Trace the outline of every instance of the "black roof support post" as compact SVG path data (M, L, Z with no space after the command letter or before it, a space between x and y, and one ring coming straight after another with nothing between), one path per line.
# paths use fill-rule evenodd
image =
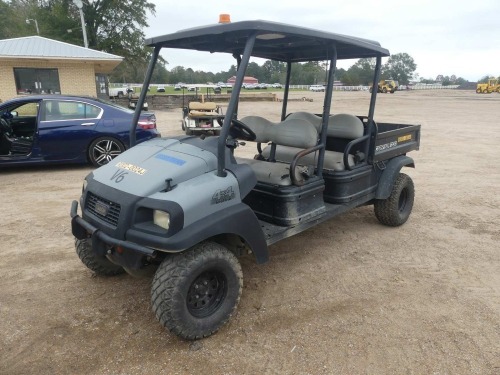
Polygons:
M256 39L256 33L255 33L248 37L244 50L239 68L238 69L235 82L230 101L229 102L222 128L218 141L218 150L217 154L218 160L218 165L217 176L222 177L226 177L225 166L225 158L226 142L229 132L230 125L238 105L239 97L244 78L245 73Z
M284 92L283 97L283 103L282 107L281 122L285 119L287 111L287 107L289 92L290 79L291 77L292 63L289 61L287 61L287 66L286 79Z
M136 130L138 121L148 90L148 89L154 69L159 53L161 49L161 46L155 46L148 67L143 85L135 110L132 122L129 136L130 140L130 147L134 146L136 142Z
M337 51L336 46L333 46L332 51L332 57L330 61L330 68L328 74L328 80L325 95L324 102L324 106L322 116L322 123L321 136L319 144L322 146L320 150L318 155L317 174L318 177L322 177L323 166L325 153L325 148L327 135L327 131L330 112L331 106L333 89L334 79L334 74L336 69L337 55Z
M366 155L372 155L370 152L373 147L375 143L375 139L378 131L377 127L374 121L373 122L377 94L378 90L378 84L380 76L381 68L381 55L376 56L376 63L374 75L372 85L372 90L369 109L368 117L367 132L370 136L370 141L367 143L364 151ZM371 164L372 159L367 161Z

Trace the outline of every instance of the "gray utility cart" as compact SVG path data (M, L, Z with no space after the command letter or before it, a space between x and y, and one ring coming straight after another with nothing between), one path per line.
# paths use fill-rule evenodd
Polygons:
M86 177L80 202L81 217L78 213L78 202L74 201L71 210L72 230L76 239L76 251L85 265L98 274L113 275L126 272L137 276L155 272L152 283L152 307L159 321L172 332L186 339L196 339L213 334L229 319L240 299L243 277L238 257L251 252L258 264L268 261L268 246L359 206L374 205L375 215L382 224L396 226L405 223L411 212L414 199L414 186L410 177L400 172L403 167L414 167L414 161L405 154L419 148L420 126L374 122L376 90L372 93L367 115L331 113L334 70L338 59L376 58L373 86L378 84L382 57L390 54L376 42L289 25L263 21L246 21L194 28L150 39L146 43L154 49L137 106L130 135L133 145L136 125L156 61L162 48L175 48L228 53L235 57L238 67L236 79L219 136L181 136L148 141L133 147ZM238 118L238 100L250 56L285 62L287 66L286 82L280 122L274 123L258 115ZM296 63L328 60L327 83L325 87L323 113L317 114L302 111L287 113L291 68ZM258 142L254 159L236 159L233 150L242 145L241 140Z

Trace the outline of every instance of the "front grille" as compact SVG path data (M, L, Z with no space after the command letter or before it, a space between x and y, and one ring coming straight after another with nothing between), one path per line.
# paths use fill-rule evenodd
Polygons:
M96 195L90 192L87 193L86 206L87 210L91 213L107 223L112 225L113 227L117 227L118 222L121 208L120 204L107 200Z

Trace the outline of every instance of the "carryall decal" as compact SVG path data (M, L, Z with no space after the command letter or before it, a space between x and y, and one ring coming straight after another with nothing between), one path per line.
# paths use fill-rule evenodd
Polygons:
M397 141L392 141L392 142L384 144L377 146L376 147L375 152L378 152L395 147L399 144L398 143Z
M139 175L144 175L147 171L146 169L130 164L124 162L120 162L116 164L116 167L130 171Z

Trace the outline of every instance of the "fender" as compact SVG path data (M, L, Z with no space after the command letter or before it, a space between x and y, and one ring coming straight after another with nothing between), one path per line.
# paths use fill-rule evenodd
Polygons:
M392 159L387 163L386 167L383 171L381 176L379 180L378 187L376 192L375 199L386 199L390 196L394 182L401 169L405 166L415 168L414 160L410 157L402 155Z
M135 229L129 229L126 234L127 240L158 249L164 249L170 252L180 252L214 236L224 234L234 234L240 236L248 245L254 254L258 264L267 262L269 257L267 243L258 220L254 212L245 203L238 203L208 218L203 219L193 223L170 237L151 236Z

